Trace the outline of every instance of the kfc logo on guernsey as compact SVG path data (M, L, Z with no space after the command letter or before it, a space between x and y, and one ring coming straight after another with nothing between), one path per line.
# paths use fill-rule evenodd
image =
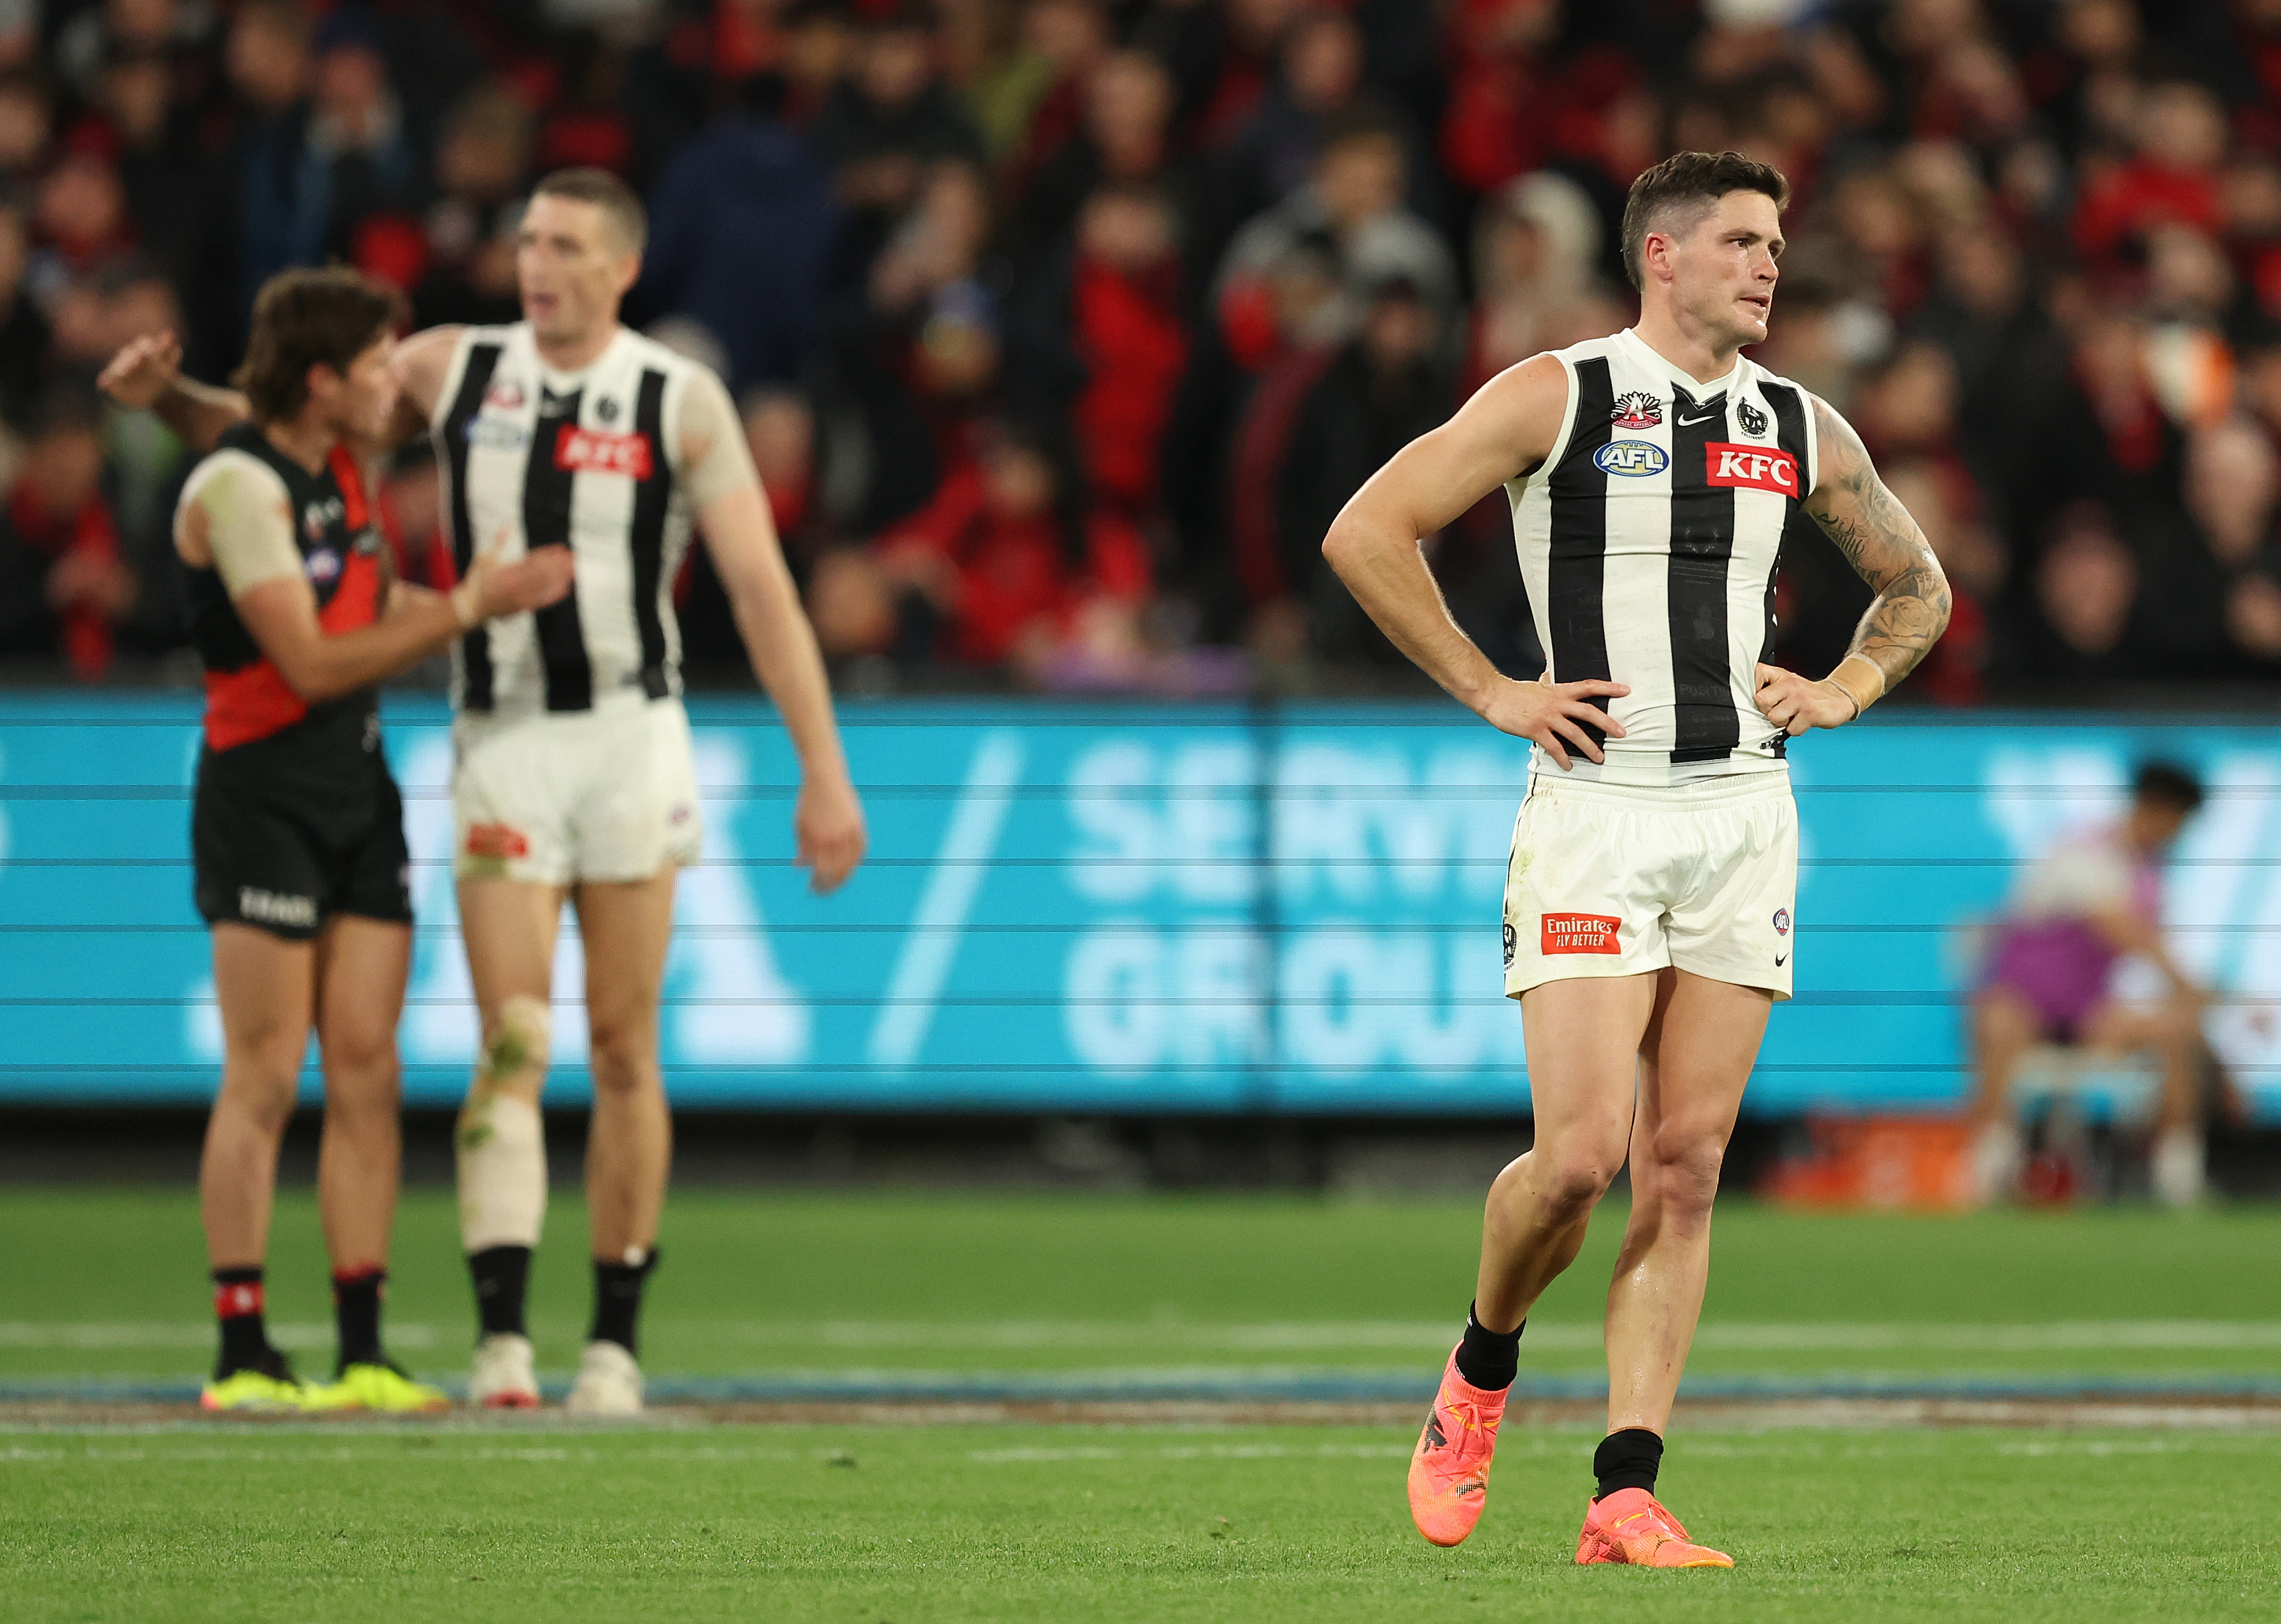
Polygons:
M1545 955L1566 954L1619 955L1621 950L1618 937L1621 920L1611 916L1547 913L1541 916L1541 952Z
M649 437L642 434L621 434L586 429L565 423L558 431L554 449L555 466L564 470L625 476L640 482L651 477L652 456Z
M1705 447L1707 484L1716 487L1757 489L1791 498L1802 498L1797 460L1790 453L1775 449L1730 443L1710 442Z

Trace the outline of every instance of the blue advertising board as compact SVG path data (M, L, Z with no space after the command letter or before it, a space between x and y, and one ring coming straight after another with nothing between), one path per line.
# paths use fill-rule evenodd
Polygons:
M670 1094L684 1108L1127 1112L1521 1113L1528 1100L1519 1010L1501 996L1500 887L1527 750L1447 703L1089 708L1040 703L872 701L842 707L849 754L872 829L871 857L842 893L819 899L790 862L794 757L761 701L704 697L692 702L707 847L681 888L662 1027ZM2208 1031L2245 1085L2281 1109L2281 731L2208 719L1968 716L1895 710L1793 749L1803 835L1795 1001L1775 1011L1746 1108L1762 1112L1945 1105L1964 1090L1961 1018L1975 924L1998 906L2020 862L2118 810L2131 763L2158 754L2194 765L2215 791L2170 868L2166 908L2181 958L2223 992ZM0 1102L198 1102L211 1095L220 1055L205 936L190 907L186 836L197 721L189 696L68 694L0 700ZM452 900L447 718L432 698L391 697L387 745L405 791L419 924L402 1042L409 1100L445 1105L460 1095L476 1032ZM583 962L569 928L557 952L553 1099L584 1098Z

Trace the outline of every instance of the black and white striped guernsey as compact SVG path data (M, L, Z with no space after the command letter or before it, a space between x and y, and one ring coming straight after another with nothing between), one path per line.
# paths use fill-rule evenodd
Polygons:
M567 545L576 553L576 586L562 601L537 612L498 619L462 638L454 653L453 702L468 712L583 711L617 692L655 699L679 692L679 635L671 604L672 584L690 541L694 512L674 454L692 388L720 391L718 381L699 365L630 330L621 329L600 356L577 374L561 374L542 362L529 324L466 329L454 352L431 421L444 476L444 514L459 569L504 534L509 557L530 548Z
M1558 682L1605 677L1630 685L1628 696L1603 703L1627 734L1604 742L1604 767L1572 754L1576 777L1652 786L1742 772L1782 770L1785 739L1755 705L1755 667L1773 646L1775 572L1783 526L1815 483L1819 456L1807 391L1740 357L1728 377L1705 385L1690 379L1629 330L1555 352L1568 376L1567 412L1551 453L1535 473L1507 483L1521 568L1539 637Z

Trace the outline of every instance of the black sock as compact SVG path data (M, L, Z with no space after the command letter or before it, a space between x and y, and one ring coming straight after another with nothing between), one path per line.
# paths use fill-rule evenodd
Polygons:
M1471 1308L1456 1361L1459 1374L1472 1386L1486 1390L1509 1389L1518 1373L1518 1346L1526 1321L1509 1333L1490 1330L1481 1325Z
M220 1349L213 1380L220 1381L241 1370L261 1366L270 1351L264 1318L264 1270L258 1266L216 1269L212 1272L216 1314L220 1330Z
M526 1335L525 1303L532 1248L502 1244L469 1254L468 1261L473 1280L482 1334L486 1336L505 1334Z
M336 1375L352 1364L381 1364L385 1362L380 1338L381 1300L387 1272L376 1266L333 1274L332 1281L336 1325L337 1353Z
M1628 1428L1610 1434L1597 1449L1592 1466L1597 1481L1595 1500L1628 1488L1639 1488L1654 1494L1665 1441L1656 1433L1643 1428Z
M615 1342L631 1354L637 1353L636 1329L646 1276L656 1265L660 1253L653 1248L639 1264L596 1260L593 1264L595 1284L593 1320L589 1340Z

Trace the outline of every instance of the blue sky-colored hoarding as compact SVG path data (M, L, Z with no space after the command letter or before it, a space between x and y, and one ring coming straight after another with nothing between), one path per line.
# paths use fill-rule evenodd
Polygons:
M1447 704L1140 708L897 701L844 707L849 753L873 829L872 859L839 896L816 899L789 862L793 756L760 702L710 698L692 702L707 831L706 862L684 879L662 1024L670 1093L684 1107L1108 1111L1520 1112L1527 1097L1519 1011L1501 997L1500 897L1506 845L1525 780L1525 749ZM1961 1093L1959 992L1968 978L1973 924L1999 903L2020 860L2117 809L2131 762L2158 754L2197 766L2216 792L2172 869L2166 905L2181 955L2229 994L2210 1017L2211 1038L2248 1086L2281 1106L2281 731L2192 718L1958 717L1895 710L1794 749L1803 833L1796 1000L1775 1012L1750 1110L1937 1105ZM186 843L196 709L188 696L19 695L0 704L0 1100L198 1101L211 1094L219 1057L204 934L190 907ZM450 738L439 704L400 696L388 705L389 749L405 788L420 926L403 1036L407 1096L426 1104L458 1099L476 1032L448 878ZM569 930L558 953L554 1099L583 1096L582 963Z

